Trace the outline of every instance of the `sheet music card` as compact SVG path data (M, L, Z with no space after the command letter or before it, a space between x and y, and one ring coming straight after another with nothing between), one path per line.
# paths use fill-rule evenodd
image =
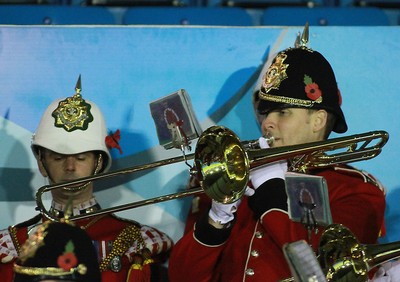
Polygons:
M181 146L188 146L191 140L198 138L202 132L200 125L194 113L188 93L183 88L166 96L151 102L150 107L151 114L154 121L160 146L161 144L166 149L177 148L181 148Z
M327 281L325 276L315 255L313 251L306 241L302 240L294 242L285 244L283 249L284 254L289 266L295 282L323 282Z
M285 186L288 199L288 211L290 219L296 222L305 223L304 220L311 220L306 216L310 216L310 210L311 212L312 219L316 225L325 226L332 224L332 221L327 185L326 181L324 177L290 172L285 173Z

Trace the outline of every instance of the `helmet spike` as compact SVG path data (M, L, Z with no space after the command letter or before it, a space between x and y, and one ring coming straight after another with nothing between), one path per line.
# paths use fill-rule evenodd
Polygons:
M299 48L301 45L300 41L300 37L301 35L299 31L298 34L297 34L294 46L295 48Z
M303 32L301 36L301 46L306 47L307 47L307 46L309 39L309 24L307 21L303 30Z
M81 91L81 74L80 74L77 81L75 88L76 94L77 94L79 95Z

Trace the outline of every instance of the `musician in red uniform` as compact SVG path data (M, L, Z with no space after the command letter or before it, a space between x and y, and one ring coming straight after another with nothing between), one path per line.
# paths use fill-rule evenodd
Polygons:
M191 282L204 281L271 281L275 282L292 276L282 249L285 243L307 240L316 251L323 228L318 228L309 241L307 229L301 223L292 221L288 214L288 199L285 188L284 176L287 170L296 171L301 167L301 160L288 159L250 170L250 183L245 196L241 200L231 204L221 204L202 196L198 199L197 208L193 206L187 222L186 234L175 244L169 262L169 276L171 282L186 281L189 276ZM342 101L334 73L329 63L320 53L302 44L277 53L268 69L262 75L262 81L253 98L263 135L268 134L274 137L273 143L259 142L262 148L296 145L309 142L326 140L332 131L342 133L347 132L347 124L340 106ZM323 176L327 181L329 200L333 223L340 223L350 229L361 243L376 243L384 225L385 197L383 188L371 175L344 164L321 169L308 170L309 174Z
M80 178L94 175L109 169L111 165L110 146L118 149L118 144L108 136L105 121L99 108L92 102L82 98L79 76L75 94L71 97L54 101L46 110L32 140L32 149L36 158L41 174L48 179L50 184L70 181ZM99 263L103 281L148 281L157 279L161 273L162 267L157 267L163 264L173 243L167 235L156 229L139 223L135 221L121 218L111 214L105 214L80 220L76 223L89 234L98 253ZM47 219L39 214L32 219L0 231L0 273L1 281L12 281L12 264L19 254L21 245L26 241L36 225ZM89 213L101 209L93 193L93 182L87 182L82 184L51 190L52 200L50 212L54 217L62 218L67 204L72 198L73 215Z

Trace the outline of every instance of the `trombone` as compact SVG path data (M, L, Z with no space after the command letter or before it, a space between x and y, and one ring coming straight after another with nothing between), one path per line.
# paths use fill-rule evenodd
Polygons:
M189 169L190 174L198 179L201 186L180 192L139 201L71 217L70 220L77 220L95 216L118 212L147 205L195 195L205 192L209 197L220 203L231 203L240 199L243 195L249 180L249 173L251 169L279 160L293 158L296 162L294 169L305 172L309 169L326 167L341 163L346 163L370 159L380 154L383 146L387 143L389 136L386 131L372 131L366 133L297 145L263 149L256 149L252 145L255 141L241 142L234 132L224 126L212 126L203 132L197 143L194 154L157 161L147 164L96 175L58 184L46 185L39 188L36 194L37 209L47 218L55 221L60 220L49 213L44 206L42 198L43 193L68 186L75 185L150 169L183 161L194 158L194 166Z
M318 251L318 261L325 274L328 281L346 281L363 282L368 281L368 272L372 269L389 261L400 257L400 241L382 244L361 244L353 233L346 227L340 224L332 224L325 230L320 239Z
M298 269L294 268L292 274L299 276L297 277L291 277L278 282L309 281L346 282L364 282L368 281L368 275L369 271L389 261L400 257L400 241L382 244L361 244L353 233L348 228L341 224L330 224L324 231L320 239L318 249L316 253L316 258L318 265L324 276L324 280L311 280L315 277L313 272L307 272L302 269ZM303 257L304 261L296 262L298 264L305 263L308 257Z

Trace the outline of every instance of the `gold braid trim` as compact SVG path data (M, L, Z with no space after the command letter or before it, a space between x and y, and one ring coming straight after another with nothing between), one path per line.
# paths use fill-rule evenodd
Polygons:
M154 263L154 260L152 259L146 259L143 263L143 265Z
M136 270L142 270L143 268L144 267L140 264L132 264L130 268L131 271L131 269Z
M13 241L14 247L15 247L18 254L20 254L20 249L21 247L17 237L17 228L14 226L10 226L9 228L9 232L11 236L11 238Z
M41 268L37 267L33 267L19 266L21 265L14 264L13 268L14 272L25 275L32 276L46 275L49 276L63 276L72 274L76 272L81 273L79 274L83 275L87 273L87 268L84 264L79 264L76 268L72 268L68 271L65 270L61 268L51 267L47 267Z
M260 91L259 93L260 99L268 101L286 104L289 104L298 106L311 107L316 103L321 103L323 99L318 99L314 101L299 99L289 97L272 95L264 93Z
M122 256L133 244L136 240L138 243L136 248L136 252L145 246L145 243L141 235L141 230L139 226L133 225L129 225L122 230L113 243L111 252L102 260L99 267L101 271L106 271L109 267L111 260L116 256Z

